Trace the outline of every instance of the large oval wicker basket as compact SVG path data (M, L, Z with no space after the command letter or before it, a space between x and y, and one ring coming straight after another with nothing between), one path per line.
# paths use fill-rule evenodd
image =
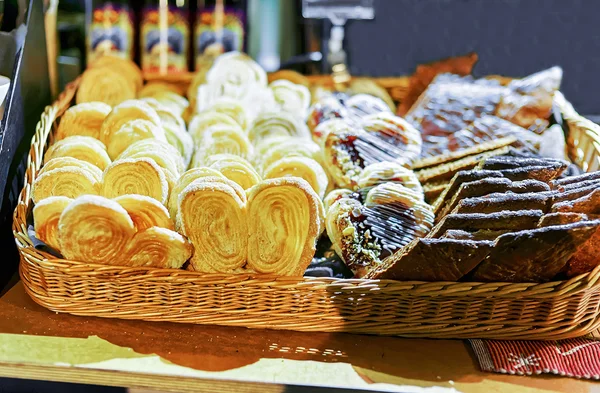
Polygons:
M589 273L565 281L540 284L512 283L403 282L384 280L306 278L291 278L262 275L237 275L203 274L186 271L97 265L60 259L36 249L28 235L27 220L31 207L31 186L40 169L45 148L51 139L57 120L70 105L78 86L75 80L42 115L31 144L25 181L14 216L14 235L21 254L20 274L27 292L37 303L53 311L89 316L222 325L307 331L338 331L369 334L440 338L547 339L557 339L582 336L600 327L600 267ZM568 142L571 159L586 170L598 170L600 162L600 127L578 115L560 94L556 100L568 125ZM397 100L406 85L406 78L390 78L379 81Z

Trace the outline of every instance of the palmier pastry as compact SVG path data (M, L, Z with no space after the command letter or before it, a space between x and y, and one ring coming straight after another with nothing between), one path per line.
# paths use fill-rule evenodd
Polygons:
M193 155L194 149L194 144L192 138L188 132L183 128L176 126L172 124L166 124L163 126L166 138L169 144L177 149L181 155L184 161L185 167L187 168L191 161Z
M408 166L418 158L421 153L422 145L422 141L420 132L402 118L394 115L389 112L381 112L367 116L363 118L363 128L365 129L374 148L385 150L392 157L392 161Z
M177 180L179 176L185 169L185 164L177 149L172 146L153 139L144 139L133 144L129 147L119 156L118 160L126 158L150 158L156 162L165 172L169 185L172 186Z
M76 103L79 104L89 102L102 102L112 106L117 105L127 100L135 98L136 94L136 87L134 83L125 76L112 69L100 67L86 70L82 76L76 95Z
M413 190L419 194L423 194L423 189L417 177L413 171L402 166L396 163L388 162L382 162L367 166L360 174L357 179L357 184L360 189L363 189L375 186L379 184L389 182L398 183L408 188Z
M112 134L119 130L122 126L122 125L131 120L142 119L152 122L155 126L159 127L161 126L161 122L160 118L154 109L147 103L141 100L127 100L114 107L103 123L101 129L101 141L106 144L110 141Z
M184 129L186 126L184 121L182 117L175 112L170 109L162 104L154 98L148 97L150 98L142 98L139 100L146 102L151 108L155 110L159 117L163 125L172 124Z
M187 171L180 177L172 189L170 195L168 205L169 212L172 219L176 220L178 211L178 200L179 196L184 189L195 180L206 177L210 177L225 178L219 171L205 167L194 168Z
M115 159L126 149L135 142L146 139L155 139L159 141L165 142L167 141L164 130L150 121L141 119L129 120L121 126L116 132L112 133L108 141L107 148L108 153L111 159Z
M60 249L63 256L70 260L92 263L107 264L123 264L123 251L136 231L128 212L116 202L99 196L86 195L78 198L67 206L60 217L58 225Z
M73 200L73 199L61 196L56 196L43 199L36 204L33 209L34 226L36 235L36 237L54 249L59 250L60 246L58 239L58 224L60 216L64 210Z
M67 137L76 135L93 137L100 140L101 125L110 112L112 108L108 105L102 102L88 102L76 105L70 108L61 116L59 125L55 135L55 140L61 140Z
M87 170L72 166L59 168L46 171L35 180L32 187L32 200L36 203L51 196L62 196L70 198L76 198L82 195L90 194L95 195L100 192L101 184L96 177Z
M207 179L199 179L188 185L179 196L179 215L178 219L181 223L183 233L188 237L194 248L194 253L190 261L194 271L210 273L229 273L245 265L248 246L248 233L246 203L245 193L235 190L240 187L235 183L226 179L221 182L204 181Z
M267 76L265 71L253 60L248 56L230 52L218 57L215 62L206 75L206 80L208 85L213 86L215 90L222 92L223 96L240 99L244 98L251 90L267 86Z
M190 123L188 131L192 137L195 144L199 144L202 140L205 131L213 126L220 125L232 127L238 127L241 129L235 120L229 116L225 114L213 111L208 111L199 114L193 117Z
M271 83L269 87L273 93L274 99L283 111L290 113L302 119L303 119L307 116L307 112L310 105L311 98L309 89L305 86L293 83L287 80L278 80Z
M297 276L301 277L314 256L316 240L322 230L323 210L322 202L307 182L299 178L280 178L263 181L248 192L248 267L260 273L272 273L285 276Z
M63 157L71 157L88 162L103 170L111 163L111 160L107 153L104 145L99 141L94 138L85 136L71 136L57 142L49 147L44 157L45 162L47 162L54 158Z
M253 152L253 148L244 132L239 127L221 126L214 126L205 131L202 143L195 152L192 162L192 166L197 167L206 165L206 159L212 155L221 154L231 154L246 158L250 158Z
M248 115L244 106L241 101L232 98L226 97L221 97L212 103L209 111L213 111L224 114L232 118L241 128L245 130L248 126Z
M362 277L380 265L383 260L411 242L414 238L424 237L433 225L434 216L430 206L423 202L422 195L397 183L383 183L373 188L367 195L363 205L360 195L354 193L349 197L339 199L327 210L327 231L336 252L344 261L357 277Z
M162 105L171 110L175 114L182 117L189 106L189 101L182 96L169 91L162 91L154 94L152 98L156 100Z
M250 141L255 145L265 140L265 139L277 136L286 136L299 137L307 139L311 136L305 124L297 120L290 114L283 112L273 113L275 112L267 112L259 115L255 120L248 134Z
M150 98L165 91L169 91L178 95L183 96L186 90L173 83L164 82L160 81L151 81L142 87L138 94L138 98Z
M211 168L216 170L223 174L227 178L235 182L246 190L259 183L262 180L260 176L249 162L241 157L229 154L219 154L208 157L207 164Z
M276 81L284 80L300 85L304 86L308 88L311 84L308 78L300 73L296 71L290 70L278 70L280 71L273 72L268 74L268 80L271 84Z
M328 184L327 174L318 162L310 158L304 157L291 156L274 162L264 170L264 179L272 179L284 177L298 177L306 180L321 199L325 196Z
M168 229L154 226L136 233L131 240L127 247L124 260L126 265L137 267L141 266L146 267L178 269L189 259L192 254L192 247L188 241L178 233Z
M86 161L80 160L76 158L70 157L58 157L48 160L50 161L46 162L38 174L38 177L45 173L58 168L66 168L71 167L83 170L85 172L96 180L98 183L102 181L103 172L99 168L92 164Z
M138 66L131 60L111 55L105 55L100 57L90 64L88 68L109 68L124 76L134 84L136 93L143 87L143 77L142 72Z
M164 172L160 167L153 159L145 158L136 158L134 159L119 159L106 169L103 179L102 195L108 198L113 198L124 195L131 194L136 194L148 196L166 204L169 192L169 186Z
M137 232L153 227L159 227L174 230L174 225L165 206L156 199L144 195L134 194L126 194L113 199L118 203L127 211L133 222Z
M317 144L305 139L289 137L280 137L276 138L269 138L265 142L274 141L274 144L261 153L258 152L259 147L256 148L256 159L260 166L264 169L282 158L289 157L303 157L310 158L318 162L322 161L320 148Z

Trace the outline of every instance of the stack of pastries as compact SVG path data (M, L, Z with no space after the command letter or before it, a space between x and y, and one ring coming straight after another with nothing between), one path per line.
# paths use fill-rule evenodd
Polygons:
M303 78L289 71L270 81L263 69L245 54L234 52L218 56L211 67L198 73L186 92L174 83L144 81L135 63L108 56L96 60L82 76L74 105L62 115L32 189L35 236L68 259L98 264L183 269L204 273L238 274L243 273L287 276L318 275L415 280L541 281L584 273L595 267L600 209L597 187L600 177L596 173L580 175L560 157L546 158L545 136L550 135L552 100L560 82L560 69L555 68L509 84L447 75L437 76L404 118L394 115L387 96L309 89ZM560 256L549 257L549 246Z

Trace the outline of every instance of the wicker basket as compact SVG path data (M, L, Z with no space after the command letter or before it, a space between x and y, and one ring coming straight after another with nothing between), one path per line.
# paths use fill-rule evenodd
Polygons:
M202 274L187 271L98 265L58 259L35 248L27 233L27 215L31 207L31 186L42 164L42 156L57 119L70 105L78 85L75 80L53 105L46 108L37 127L29 155L25 181L14 216L14 235L21 254L20 274L27 291L34 301L53 311L90 316L279 329L306 331L338 331L368 334L439 338L547 339L557 339L582 336L600 327L600 266L591 272L566 281L540 284L512 283L403 282L384 280L306 278L292 278L263 275L236 275ZM600 127L578 115L560 95L557 99L569 127L568 143L573 160L587 170L597 170L600 163ZM398 83L401 79L385 79L382 84L398 99Z

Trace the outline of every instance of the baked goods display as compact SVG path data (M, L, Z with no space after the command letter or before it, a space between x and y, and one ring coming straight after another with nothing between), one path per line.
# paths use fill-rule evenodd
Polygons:
M555 67L530 76L509 81L468 76L477 56L468 56L457 63L450 61L423 68L410 96L400 109L405 117L396 116L387 96L364 80L357 80L346 93L310 88L303 77L284 71L270 77L248 56L232 52L218 57L210 68L195 76L184 98L182 87L165 82L144 83L136 64L106 56L97 60L82 76L75 102L63 115L31 189L35 236L66 259L97 264L179 269L215 274L260 274L428 281L541 282L572 277L595 269L600 241L600 174L583 173L568 162L563 151L549 145L562 136L560 126L555 123L552 106L562 78L562 69ZM458 74L439 74L438 69Z

